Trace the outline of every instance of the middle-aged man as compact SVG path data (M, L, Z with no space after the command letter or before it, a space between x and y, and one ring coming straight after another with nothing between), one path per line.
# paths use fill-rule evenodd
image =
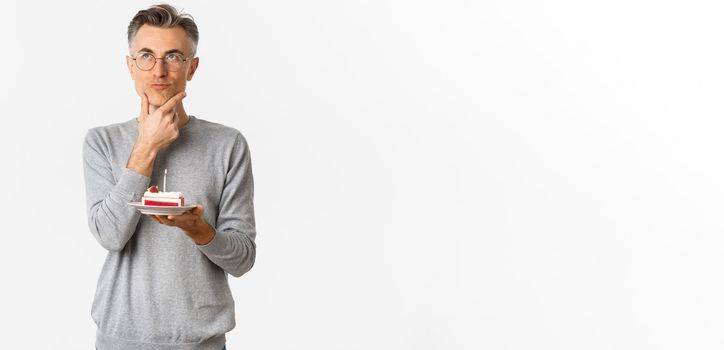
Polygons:
M157 5L136 13L128 28L129 56L126 64L140 99L139 116L125 122L89 129L83 145L83 157L89 227L96 240L108 251L98 282L91 313L98 328L96 339L96 349L225 349L226 333L235 327L234 303L227 278L229 274L239 277L252 268L255 260L255 225L253 205L253 182L250 155L245 137L235 129L188 115L183 105L186 85L197 71L199 60L195 55L198 41L198 29L192 18L167 5ZM188 204L198 204L192 210L177 216L143 215L127 203L139 201L149 186L164 183L164 169L168 169L167 190L182 192Z

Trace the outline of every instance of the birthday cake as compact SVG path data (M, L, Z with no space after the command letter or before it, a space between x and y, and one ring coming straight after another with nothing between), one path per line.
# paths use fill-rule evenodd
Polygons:
M177 207L184 206L184 198L181 192L160 192L156 185L149 187L142 197L142 205L147 206L172 206Z

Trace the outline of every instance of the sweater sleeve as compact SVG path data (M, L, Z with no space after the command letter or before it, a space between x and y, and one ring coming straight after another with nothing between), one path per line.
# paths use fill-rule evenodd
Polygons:
M215 236L208 244L197 246L211 261L233 276L240 277L254 266L256 251L255 239L256 235L253 201L254 191L250 153L245 139L242 134L237 134L236 141L231 154L230 164L225 179L223 191L221 196L215 230Z
M88 221L89 227L92 233L101 246L110 251L121 251L134 233L141 214L127 203L139 200L150 182L150 178L125 167L117 181L114 177L110 160L104 151L108 148L103 146L103 140L92 128L86 135L83 146L83 159Z

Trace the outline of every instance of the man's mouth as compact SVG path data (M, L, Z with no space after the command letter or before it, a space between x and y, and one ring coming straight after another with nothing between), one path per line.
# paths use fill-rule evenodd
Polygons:
M163 90L169 87L171 85L169 84L151 84L151 87L154 89L159 90Z

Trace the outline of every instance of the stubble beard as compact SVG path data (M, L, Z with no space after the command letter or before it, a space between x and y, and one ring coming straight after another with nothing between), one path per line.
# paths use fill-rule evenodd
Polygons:
M159 107L163 106L165 103L177 93L175 86L171 86L166 89L159 91L152 88L149 88L148 92L145 93L149 96L149 103L154 106Z

